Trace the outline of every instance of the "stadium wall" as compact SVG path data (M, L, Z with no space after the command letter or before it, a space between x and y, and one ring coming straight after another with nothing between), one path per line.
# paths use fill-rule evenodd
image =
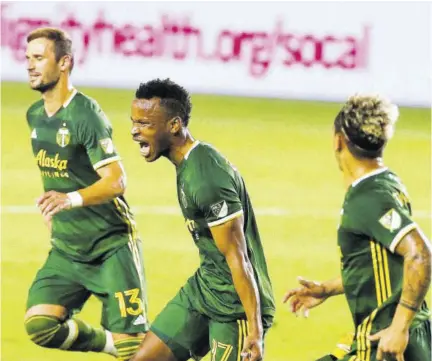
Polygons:
M74 40L77 64L73 72L74 84L87 86L133 88L141 81L156 77L169 77L183 84L192 92L299 99L312 99L341 101L351 94L360 91L383 93L401 105L418 106L431 106L431 76L430 3L408 2L162 2L1 2L1 75L3 80L26 81L25 60L26 35L31 29L41 26L58 26L68 31Z

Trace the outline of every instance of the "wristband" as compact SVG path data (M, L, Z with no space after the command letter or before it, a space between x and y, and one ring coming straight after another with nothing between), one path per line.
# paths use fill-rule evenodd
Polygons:
M67 193L67 197L69 198L71 204L71 208L81 207L83 204L83 199L79 192L77 191L73 192L71 192Z

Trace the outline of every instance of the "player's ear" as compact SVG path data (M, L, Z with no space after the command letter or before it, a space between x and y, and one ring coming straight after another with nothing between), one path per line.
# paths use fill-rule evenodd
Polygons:
M60 61L60 67L61 71L70 71L72 64L72 57L69 55L65 55Z
M334 143L333 141L334 147L334 151L337 153L341 152L343 147L343 136L341 133L337 132L334 135Z
M182 126L182 121L180 117L176 116L169 121L169 129L170 133L175 134L177 134L180 130Z

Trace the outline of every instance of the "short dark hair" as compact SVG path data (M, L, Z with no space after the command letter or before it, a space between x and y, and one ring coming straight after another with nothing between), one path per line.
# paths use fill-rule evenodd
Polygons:
M45 38L51 40L54 44L55 58L57 62L65 55L69 55L71 58L71 64L70 71L71 73L74 65L74 60L72 48L72 41L69 35L64 31L60 29L51 27L45 27L36 29L29 33L27 37L27 43L39 38Z
M136 91L135 97L138 99L149 99L157 97L161 99L160 104L164 109L169 117L179 116L184 126L188 126L192 107L190 95L186 89L168 78L163 80L158 78L144 83L141 83Z
M349 98L336 117L334 123L335 132L343 133L349 150L355 157L373 159L382 156L384 148L394 132L394 125L399 115L397 106L391 103L387 100L378 96L359 95L355 95Z

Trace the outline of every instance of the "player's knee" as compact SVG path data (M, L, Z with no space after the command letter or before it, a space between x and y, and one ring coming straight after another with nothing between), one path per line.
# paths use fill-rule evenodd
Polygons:
M25 328L30 339L34 343L38 345L43 347L54 348L59 346L53 345L52 341L57 333L61 327L61 321L55 317L51 316L42 316L36 315L28 318L25 322Z
M137 337L128 336L130 337L127 337L115 340L114 343L115 346L117 351L117 360L120 361L128 361L132 359L132 358L138 350L140 345L143 338L144 337L135 336Z

